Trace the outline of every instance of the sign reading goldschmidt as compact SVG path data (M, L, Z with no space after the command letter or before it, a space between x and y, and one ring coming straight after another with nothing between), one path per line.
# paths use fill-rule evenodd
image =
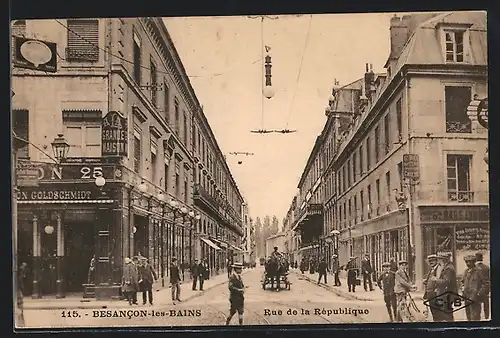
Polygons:
M103 117L102 124L102 156L127 156L127 146L128 142L127 127L127 119L118 112L116 111L111 111Z

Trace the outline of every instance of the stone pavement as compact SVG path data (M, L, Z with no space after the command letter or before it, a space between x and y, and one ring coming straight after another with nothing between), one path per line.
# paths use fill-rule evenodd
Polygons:
M59 299L52 297L46 297L39 299L33 299L30 297L24 297L24 304L23 308L27 310L44 309L85 309L108 308L120 308L128 305L125 300L106 300L84 299L79 295L68 295L67 297ZM190 279L181 283L181 300L185 301L198 296L211 289L228 281L227 272L222 272L221 274L213 276L204 282L204 291L192 290L192 283ZM165 282L165 287L162 288L160 282L155 282L153 286L154 294L154 299L155 305L167 304L171 305L171 292L169 284ZM142 301L142 294L138 292L138 303ZM242 274L247 273L253 269L244 269Z

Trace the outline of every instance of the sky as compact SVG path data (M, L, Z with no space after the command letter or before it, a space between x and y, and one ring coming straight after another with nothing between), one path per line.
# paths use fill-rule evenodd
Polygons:
M254 218L274 214L281 220L286 214L297 191L297 186L316 138L321 132L326 121L325 110L335 79L342 86L363 77L366 63L372 63L374 72L382 72L390 50L389 27L390 14L331 14L271 17L266 19L243 17L221 17L163 18L175 45L221 150L227 156L227 162L240 191L248 203L250 216ZM271 47L272 65L272 80L275 96L271 99L263 98L261 87L264 75L262 62L263 45ZM298 130L292 134L251 134L250 129L281 129L285 128ZM229 152L253 152L254 156L230 155Z

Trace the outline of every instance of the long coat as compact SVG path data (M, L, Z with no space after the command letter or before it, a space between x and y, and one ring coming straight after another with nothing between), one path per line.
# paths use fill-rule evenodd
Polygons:
M411 285L408 273L401 269L399 269L395 274L395 279L394 292L395 294L399 294L403 293L405 294L411 290Z
M480 296L484 296L489 294L490 292L491 287L490 276L490 268L485 264L481 262L477 263L476 262L476 267L479 269L482 281L483 287Z
M481 271L476 267L469 268L464 272L463 281L463 285L464 289L463 292L463 296L473 301L476 301L483 288L483 284L482 280Z
M150 264L147 264L140 267L139 268L140 279L141 279L146 282L152 283L157 279L157 275L153 268Z
M458 293L457 277L455 268L452 263L447 263L442 269L440 274L437 278L436 283L436 294L439 295L449 291L454 293Z
M130 292L137 291L138 287L137 286L139 277L138 270L134 263L128 263L124 265L122 283L123 284L122 289L125 292Z

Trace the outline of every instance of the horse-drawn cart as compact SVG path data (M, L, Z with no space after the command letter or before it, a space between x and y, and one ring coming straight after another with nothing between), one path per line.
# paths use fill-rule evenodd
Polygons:
M279 278L279 281L280 289L284 289L289 290L291 289L291 283L288 278L288 271L283 274L279 275L276 277L271 276L266 272L265 271L262 280L262 287L265 291L266 290L266 286L271 286L271 290L277 288L278 284L277 282L277 278Z

